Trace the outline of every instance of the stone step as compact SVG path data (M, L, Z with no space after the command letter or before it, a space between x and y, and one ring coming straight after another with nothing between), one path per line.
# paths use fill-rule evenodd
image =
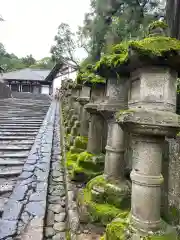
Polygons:
M42 122L44 118L43 118L39 121L29 121L24 119L24 121L14 120L13 121L9 120L0 121L0 124L6 125L7 123L8 127L10 125L16 126L14 125L21 125L25 124L34 125L32 126L36 125L40 125Z
M4 178L8 177L19 176L21 174L22 170L21 168L21 170L11 169L6 169L8 170L5 169L1 170L0 168L0 178Z
M25 121L21 123L17 122L18 123L10 123L6 122L4 123L0 123L1 125L1 127L23 127L24 125L28 125L30 127L39 127L42 123L43 121L39 123L27 122Z
M40 128L40 124L39 126L29 126L28 123L24 123L24 126L22 127L17 125L16 127L14 126L4 126L0 124L0 131L5 131L10 129L12 131L18 131L22 130L22 129L27 131L38 130Z
M0 145L0 151L4 152L5 151L19 151L17 152L21 151L25 151L23 150L28 151L32 148L31 147L30 145L21 146L7 145L2 146L4 145Z
M35 141L31 140L24 139L22 140L0 140L0 144L5 145L11 145L12 144L16 146L17 145L24 146L28 145L26 146L32 146L34 142Z
M16 160L0 160L0 167L3 166L23 166L24 165L24 161Z
M10 131L10 132L14 133L18 133L16 134L23 132L29 132L27 133L32 132L37 132L40 128L40 127L28 129L30 128L28 128L23 127L18 129L12 128L3 128L5 129L0 128L0 134L3 134Z
M26 151L22 152L24 153L20 153L18 152L17 154L13 153L8 153L2 154L0 151L0 160L4 160L6 158L13 158L18 159L16 158L20 159L24 159L27 158L29 151L24 152Z
M5 204L8 202L8 198L0 198L0 217L2 217L2 212L3 214Z
M7 193L12 192L14 187L14 184L0 184L0 195Z
M27 137L23 136L0 136L0 141L17 141L22 140L20 141L27 140L34 140L35 138L35 136L25 136Z
M23 131L25 132L0 132L0 135L3 136L36 136L38 132L39 131L33 132L29 132Z

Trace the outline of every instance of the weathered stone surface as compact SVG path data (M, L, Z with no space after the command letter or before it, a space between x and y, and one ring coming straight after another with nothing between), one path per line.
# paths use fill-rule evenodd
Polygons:
M63 176L59 176L58 178L54 178L53 181L56 182L63 182L64 180Z
M26 185L19 185L15 187L13 191L13 194L11 195L11 199L18 200L16 201L20 201L24 199L26 194L28 190L28 186Z
M31 195L29 199L30 202L42 201L46 201L46 193L47 195L46 191L38 191L40 192L36 192Z
M59 223L55 223L53 227L56 232L60 232L65 231L66 225L64 222L57 222Z
M50 204L48 208L49 208L49 210L53 211L55 213L59 213L64 211L64 209L60 206L62 205L56 204Z
M25 164L23 168L23 170L29 172L33 172L35 168L35 163L34 165L30 164Z
M27 212L23 212L21 216L21 219L25 224L28 223L28 222L30 218L29 214Z
M58 214L55 214L55 221L57 222L61 222L65 221L66 213L64 212L62 212Z
M43 202L31 202L27 204L26 209L27 212L35 216L41 217L44 216L45 211L45 207Z
M16 221L0 220L0 239L4 239L3 238L12 236L16 233L17 225L17 221Z
M66 239L65 232L62 232L57 234L51 239L54 240L65 240Z
M20 179L27 179L31 177L32 177L33 173L31 172L23 171L20 177Z
M52 176L55 177L60 177L61 175L62 174L58 171L53 171L53 172Z
M3 219L6 220L11 220L9 221L17 220L19 217L21 213L23 205L21 204L23 203L13 200L9 200L7 204L5 205L4 210Z
M49 210L48 209L46 222L47 226L52 226L54 224L54 220L55 216L53 211Z
M48 236L50 238L54 236L55 234L55 230L51 227L47 227L45 230L45 235L48 239Z

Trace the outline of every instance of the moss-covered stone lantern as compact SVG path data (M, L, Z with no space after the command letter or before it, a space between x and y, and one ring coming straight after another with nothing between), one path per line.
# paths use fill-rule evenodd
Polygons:
M157 239L169 239L173 240L177 239L175 230L169 225L161 219L160 211L161 203L161 185L163 181L163 177L161 173L162 157L163 144L166 137L175 137L180 128L179 121L179 116L175 114L176 108L176 86L177 72L180 61L179 51L180 49L180 41L163 36L157 34L157 30L155 36L151 30L150 37L137 41L130 41L128 55L131 74L128 107L128 111L120 112L117 115L117 120L124 131L131 133L132 137L131 145L133 150L132 157L133 165L131 175L132 185L131 208L131 213L129 217L117 219L109 225L106 230L106 239L144 239L152 240ZM154 32L155 27L151 28Z

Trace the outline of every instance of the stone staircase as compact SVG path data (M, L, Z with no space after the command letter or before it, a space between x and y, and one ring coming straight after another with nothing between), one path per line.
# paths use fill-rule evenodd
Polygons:
M0 219L3 213L4 205L7 201L12 192L17 180L17 178L21 173L24 164L28 156L28 154L34 142L36 136L47 112L51 102L50 98L48 96L41 99L39 95L38 98L33 97L32 99L28 98L24 99L18 98L0 99Z

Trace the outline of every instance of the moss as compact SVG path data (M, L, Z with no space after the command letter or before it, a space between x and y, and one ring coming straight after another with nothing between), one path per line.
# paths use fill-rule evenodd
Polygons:
M166 29L168 28L168 25L163 21L156 21L152 22L150 25L149 23L148 30L150 31L157 28Z
M112 205L122 210L126 210L129 209L130 211L130 206L131 198L130 189L126 182L121 182L117 180L106 180L104 176L97 176L97 177L91 180L87 185L87 189L91 192L93 201L99 203L107 203Z
M124 115L131 114L136 110L134 109L129 109L125 110L121 110L117 112L116 111L115 118L118 120L120 116Z
M89 190L88 192L88 189L84 189L83 194L82 193L80 197L79 195L79 203L82 205L87 205L88 212L89 214L89 220L90 222L99 223L103 225L106 225L114 219L120 212L120 210L112 205L106 204L101 204L93 202L91 198L91 194Z
M66 234L66 240L71 240L70 233L67 229Z
M86 150L85 149L87 148L88 138L83 136L77 136L74 142L75 147L78 148Z
M93 178L100 174L102 174L102 172L96 172L92 170L87 169L79 166L77 164L75 165L74 166L71 172L71 180L79 182L83 182L86 183Z
M117 45L113 47L113 51L112 54L107 54L101 57L100 61L97 62L95 68L96 71L98 71L102 68L104 68L111 69L116 68L120 65L127 63L128 59L128 48L129 44L127 41L126 43L122 43Z
M87 152L82 152L79 156L77 160L78 167L79 166L83 168L88 169L89 169L93 171L98 172L103 171L104 165L104 156L103 154L98 156L97 154L97 156Z
M87 182L91 179L102 173L103 169L103 165L101 161L101 164L93 163L92 159L95 157L95 158L99 158L94 155L87 152L85 152L77 153L77 148L75 152L73 152L70 150L66 155L67 160L66 163L66 167L68 168L70 175L71 179L75 181L82 182Z
M79 153L79 154L84 151L84 149L78 148L74 147L76 146L71 146L70 148L70 152L73 153Z
M71 169L73 169L74 165L75 166L78 156L78 154L76 153L67 152L66 155L66 166L68 170Z
M178 208L176 206L172 205L173 206L169 206L167 211L167 208L164 214L163 212L162 215L163 219L169 223L174 225L178 225L180 216L180 212Z
M176 234L176 233L173 228L164 222L162 220L162 227L160 231L154 233L152 232L146 235L139 232L133 228L132 227L130 223L130 214L129 216L124 214L125 215L120 215L114 220L109 224L108 224L106 228L105 239L108 240L124 240L135 239L132 237L136 235L137 240L138 239L145 240L173 240L177 239Z
M82 72L79 72L76 80L78 82L86 83L86 82L94 84L99 83L105 83L106 81L105 79L97 75L96 74L86 70L87 71Z
M180 49L180 41L169 37L162 36L159 36L155 37L151 37L136 41L132 41L129 43L129 47L137 52L141 55L151 57L163 57L169 52L178 52Z

